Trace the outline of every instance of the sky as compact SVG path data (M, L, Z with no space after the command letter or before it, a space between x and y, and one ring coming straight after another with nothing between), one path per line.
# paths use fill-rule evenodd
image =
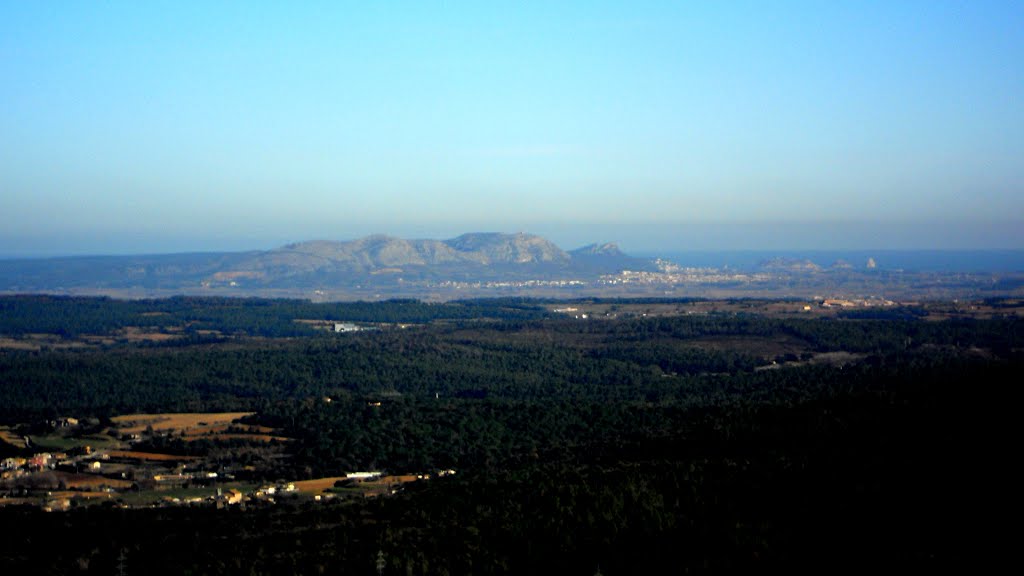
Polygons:
M533 232L570 249L591 242L617 241L625 251L743 249L917 249L1024 248L1024 2L642 2L186 2L0 2L0 256L264 249L311 238L345 240L376 232L411 238L446 238L470 231Z

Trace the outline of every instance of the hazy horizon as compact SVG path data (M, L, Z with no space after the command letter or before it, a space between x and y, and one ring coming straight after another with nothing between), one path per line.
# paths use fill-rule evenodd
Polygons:
M751 224L685 223L676 225L625 224L612 226L576 226L569 230L555 225L516 229L500 229L484 226L457 228L394 227L400 231L368 228L362 231L315 234L303 237L257 238L240 237L156 238L142 234L122 240L103 237L81 238L70 248L63 244L65 239L41 239L21 245L4 240L0 258L38 258L72 256L139 255L272 250L290 243L314 240L347 241L378 234L407 239L449 239L465 233L487 232L536 234L547 238L563 249L570 250L594 243L616 243L626 254L649 257L686 253L791 253L885 251L906 252L1024 252L1024 248L999 244L1002 239L1024 237L1024 227L1011 223L981 227L955 226L945 223L905 223L888 225L857 223L763 223ZM926 246L917 242L928 234L933 237Z
M769 249L1024 249L1024 34L1024 5L1012 2L786 3L689 6L671 2L532 3L498 6L469 3L337 3L290 6L114 2L99 4L6 3L0 10L0 256L35 256L269 249L290 242L321 238L343 240L379 233L408 238L446 238L473 231L536 232L569 249L593 242L616 241L626 252Z

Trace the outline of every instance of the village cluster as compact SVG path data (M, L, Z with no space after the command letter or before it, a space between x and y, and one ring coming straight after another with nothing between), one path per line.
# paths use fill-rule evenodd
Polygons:
M153 434L166 434L173 429L177 433L224 429L245 414L225 413L219 414L136 415L122 418L122 423L134 425L118 429L120 443L97 447L81 444L63 451L48 450L0 459L0 506L19 505L37 506L47 511L60 511L91 504L106 503L126 508L139 507L205 505L218 507L273 504L284 499L306 498L318 502L347 497L370 497L394 494L406 483L431 479L432 473L391 475L378 471L358 471L339 476L298 481L260 482L239 477L246 467L235 467L212 463L201 458L135 450L134 445ZM63 438L74 439L80 422L74 418L62 418L48 423ZM31 452L34 444L30 436L15 436L6 428L2 441ZM454 475L455 470L441 470L436 476ZM143 431L138 431L139 422L150 422Z

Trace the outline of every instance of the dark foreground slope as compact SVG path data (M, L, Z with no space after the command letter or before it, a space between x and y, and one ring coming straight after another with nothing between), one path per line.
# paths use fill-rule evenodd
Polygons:
M1004 480L1020 369L1022 329L1018 320L774 320L759 316L714 316L586 322L548 319L480 323L459 321L407 330L285 340L242 340L193 346L4 353L0 370L6 419L40 412L34 389L61 414L93 415L170 408L258 410L260 421L296 438L276 473L282 477L316 476L375 466L395 472L455 467L457 475L412 485L393 497L326 504L299 499L247 510L202 508L122 509L102 505L49 514L15 507L0 510L0 564L16 572L110 574L122 554L129 573L178 574L374 573L379 557L387 574L723 572L793 569L820 572L981 566L1008 548L990 511L1004 509L1010 495Z

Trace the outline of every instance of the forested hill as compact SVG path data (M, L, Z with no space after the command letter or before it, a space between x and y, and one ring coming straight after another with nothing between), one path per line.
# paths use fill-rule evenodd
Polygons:
M325 325L335 322L357 322L369 324L417 324L440 320L523 320L541 318L550 313L537 302L523 299L497 299L440 303L429 303L413 300L392 300L380 302L315 303L306 300L253 298L177 297L165 299L118 300L110 298L39 295L0 296L0 336L18 336L35 333L49 333L71 338L81 335L115 335L131 328L155 332L168 337L194 339L235 335L274 337L307 336L317 333L317 323Z

